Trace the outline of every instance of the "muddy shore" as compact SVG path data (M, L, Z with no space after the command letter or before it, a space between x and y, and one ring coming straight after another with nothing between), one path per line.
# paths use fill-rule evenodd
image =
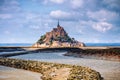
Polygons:
M52 63L42 62L36 61L24 60L16 59L4 58L0 58L0 65L8 66L16 68L28 70L41 73L42 75L42 80L67 80L65 79L70 80L82 80L80 79L87 80L102 80L102 79L99 72L98 72L87 67L75 66L74 64L73 66L71 65L62 64ZM65 75L60 75L63 74Z
M9 67L3 66L0 65L0 80L43 80L39 77L41 77L41 74L39 73L30 71L19 69Z
M66 56L71 56L81 58L93 59L104 60L115 61L119 61L120 63L120 48L109 48L107 49L79 49L81 50L77 49L79 50L74 50L74 49L69 51L65 54L63 55Z

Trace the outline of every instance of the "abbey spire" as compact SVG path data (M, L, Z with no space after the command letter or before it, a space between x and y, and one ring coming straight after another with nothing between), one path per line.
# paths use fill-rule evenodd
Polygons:
M59 22L59 18L58 21L57 27L60 27Z

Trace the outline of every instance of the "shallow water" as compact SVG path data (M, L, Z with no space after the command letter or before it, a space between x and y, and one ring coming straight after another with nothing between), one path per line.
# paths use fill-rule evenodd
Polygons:
M68 64L77 65L89 67L101 73L102 76L105 77L105 80L112 80L113 77L115 80L120 80L118 79L120 79L119 75L120 76L120 62L109 61L101 60L90 59L78 58L66 56L63 56L64 53L67 53L65 52L50 52L48 53L42 52L38 53L35 53L23 55L16 56L10 57L13 58L21 59L30 60L34 60L38 61L51 62L59 63ZM108 74L106 78L106 75L107 73L111 73L110 77L109 75ZM116 74L119 76L116 76L116 79L115 78L114 76ZM113 76L112 73L114 74Z
M36 60L41 60L45 59L45 60L58 59L72 59L70 58L75 59L73 57L63 56L64 53L67 53L65 52L42 52L38 53L35 53L23 55L16 56L10 57L13 58L25 59Z

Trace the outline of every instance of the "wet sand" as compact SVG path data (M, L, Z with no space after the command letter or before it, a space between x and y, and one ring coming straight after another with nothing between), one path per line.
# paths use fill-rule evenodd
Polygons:
M100 72L101 76L105 79L103 80L120 80L120 62L108 61L102 60L88 59L80 59L78 60L74 59L72 60L68 59L70 60L62 59L59 59L55 60L46 60L48 62L62 63L67 64L71 64L78 65L82 66L89 67L92 69L96 70L96 71ZM44 61L45 61L45 60L41 60Z
M43 80L39 77L41 77L41 74L39 73L29 71L25 70L12 68L3 66L0 66L0 80Z
M63 56L62 54L66 53L64 52L57 53L59 52L55 53L41 53L29 54L17 56L11 57L12 58L26 59L38 61L51 62L59 63L68 64L78 65L83 66L90 67L90 68L95 70L99 72L100 72L100 73L105 80L120 80L120 62L112 61L101 60L91 59L79 58L73 57Z

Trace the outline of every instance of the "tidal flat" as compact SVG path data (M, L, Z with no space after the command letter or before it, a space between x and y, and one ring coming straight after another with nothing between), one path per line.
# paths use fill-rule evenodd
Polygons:
M9 67L3 66L0 65L0 80L43 80L39 77L41 77L41 74L39 73L26 70L13 68Z
M60 52L60 51L55 52L54 50L54 52L50 51L45 52L47 51L40 52L42 51L38 52L36 52L28 54L21 55L8 57L11 58L18 59L27 60L47 62L54 63L65 64L74 65L88 67L99 72L104 79L105 80L119 80L120 78L120 62L118 61L106 60L104 59L100 60L102 59L97 59L97 56L96 59L94 55L93 57L95 58L92 58L85 56L85 58L83 57L77 57L73 55L69 56L63 56L69 52L64 51ZM119 53L117 53L115 54L119 55ZM96 52L94 51L92 50L92 52ZM107 55L109 54L107 53L106 53ZM111 54L114 55L114 53ZM119 50L117 51L119 52Z
M0 65L2 65L16 68L28 70L41 73L42 74L41 79L44 80L102 80L102 78L99 72L98 72L87 67L78 66L74 65L61 64L55 63L42 62L38 61L24 60L18 59L4 58L0 58Z

